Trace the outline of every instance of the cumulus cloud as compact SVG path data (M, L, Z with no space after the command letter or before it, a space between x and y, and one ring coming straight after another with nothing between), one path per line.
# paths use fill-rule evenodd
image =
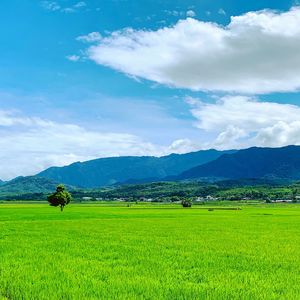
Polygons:
M216 135L215 139L207 143L204 147L209 148L227 149L232 148L245 148L253 146L257 146L278 147L293 144L300 144L300 107L293 105L259 101L258 99L243 96L232 96L230 97L224 97L213 103L205 103L196 99L188 98L187 103L192 107L191 112L196 120L195 126L206 132L214 133Z
M281 121L271 126L261 129L253 140L255 144L263 146L275 147L279 145L300 145L300 119L299 121L287 122Z
M220 99L213 103L206 103L200 102L194 99L194 108L192 109L192 113L198 120L197 127L207 130L213 130L216 128L224 128L229 124L247 130L256 130L262 127L266 127L278 122L281 121L287 122L300 120L300 107L294 105L274 103L275 102L262 102L257 99L244 96L228 96Z
M167 154L168 153L176 153L181 154L196 151L202 148L202 146L201 144L186 138L187 139L180 139L176 140L173 142L171 144L168 148Z
M191 18L180 20L174 27L165 27L155 31L127 29L117 31L100 40L97 45L93 45L87 49L87 56L98 64L107 66L131 76L147 79L158 83L179 88L185 88L197 91L220 91L255 94L263 93L293 91L300 90L300 62L299 58L300 46L300 7L295 7L286 12L279 12L267 10L252 12L239 16L232 17L230 22L226 27L210 22L204 22Z

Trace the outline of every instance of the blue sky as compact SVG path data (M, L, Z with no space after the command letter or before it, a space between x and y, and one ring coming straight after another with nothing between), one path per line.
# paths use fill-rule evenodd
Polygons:
M300 11L295 1L169 1L163 0L139 1L125 0L79 1L59 0L55 1L3 0L0 13L1 33L0 62L0 146L1 178L6 180L19 175L30 175L53 165L63 165L92 158L123 155L163 155L174 152L180 153L211 148L225 149L232 148L243 148L256 145L274 147L300 143L299 93L300 83L297 54L300 49L300 36L299 29Z

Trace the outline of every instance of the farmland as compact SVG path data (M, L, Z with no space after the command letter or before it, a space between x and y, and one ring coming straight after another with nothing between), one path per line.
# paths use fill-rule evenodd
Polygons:
M217 210L209 211L205 205L183 210L179 205L139 204L129 207L125 204L111 204L107 205L91 204L71 204L62 214L58 209L42 204L0 204L0 299L207 299L300 299L300 206L292 204L270 204L242 205L241 210Z

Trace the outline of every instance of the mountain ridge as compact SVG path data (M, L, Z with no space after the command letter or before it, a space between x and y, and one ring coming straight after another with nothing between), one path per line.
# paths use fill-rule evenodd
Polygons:
M77 162L65 167L52 167L34 176L20 177L0 184L0 197L24 196L29 198L34 194L41 194L46 195L54 190L59 183L64 183L69 190L81 188L85 189L105 187L104 183L93 186L88 180L92 177L104 182L112 188L122 185L140 185L146 183L181 181L196 181L211 184L217 183L224 186L257 185L264 184L268 185L289 184L300 180L300 146L288 146L279 148L268 148L254 147L246 149L220 152L215 150L193 152L180 155L175 154L159 158L153 157L123 157L98 159L81 163ZM174 173L191 165L199 164L203 163L185 170L177 175L163 176L167 173ZM77 182L68 183L65 176L66 171L71 173L70 180L76 178ZM50 171L50 175L54 169L54 178L48 178L45 173ZM109 181L115 178L115 182ZM140 175L138 179L135 174ZM149 175L159 175L155 177Z
M185 154L171 154L163 157L145 156L129 156L119 157L101 158L84 162L78 162L62 167L51 167L35 175L39 177L49 178L63 183L85 188L91 188L98 187L120 183L132 180L141 180L149 178L154 178L158 180L173 175L178 175L184 171L196 166L206 163L215 159L226 153L232 153L237 150L220 151L212 149L208 150L202 150Z
M199 166L188 169L175 178L179 180L213 177L221 180L224 179L260 178L275 178L300 179L300 146L288 146L279 148L257 147L252 147L247 149L243 149L231 154L224 154L215 160Z
M0 197L6 198L10 196L18 196L34 194L48 194L56 190L56 186L60 183L53 180L39 177L35 176L20 176L10 181L4 183L0 187ZM74 187L67 185L67 190L73 190Z

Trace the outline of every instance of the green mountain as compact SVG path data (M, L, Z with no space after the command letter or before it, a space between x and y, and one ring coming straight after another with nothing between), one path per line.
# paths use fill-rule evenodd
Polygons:
M234 151L227 151L208 150L182 154L174 154L162 157L122 157L102 158L85 162L79 162L63 167L52 167L38 174L37 176L52 179L59 182L85 188L91 188L112 185L117 183L130 182L130 180L141 180L151 178L155 181L165 177L177 175L191 168L214 160L226 153L234 153Z
M25 199L29 197L34 194L48 194L54 191L58 183L50 179L42 178L34 176L30 176L26 177L18 177L8 182L6 182L0 186L0 199L7 199L11 197L16 198L20 198ZM73 188L67 185L67 188L72 190Z
M221 179L261 178L274 179L281 179L300 180L300 146L287 146L289 147L275 148L259 148L255 147L235 152L236 153L226 154L221 156L215 160L193 168L184 172L177 177L177 180L208 178Z

